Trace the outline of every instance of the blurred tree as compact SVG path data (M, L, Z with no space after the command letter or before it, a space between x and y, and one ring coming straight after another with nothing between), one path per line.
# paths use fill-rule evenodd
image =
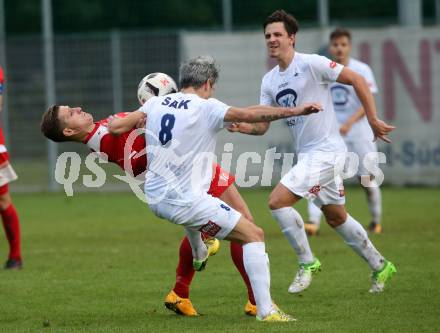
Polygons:
M278 9L283 9L293 14L298 19L301 28L302 23L316 21L317 17L317 6L316 1L304 0L279 0L265 1L243 0L238 1L232 1L233 5L233 24L235 28L240 27L254 27L256 26L261 27L264 19L274 11Z
M40 0L22 0L18 1L10 0L5 0L5 9L6 27L6 31L15 33L32 32L41 31L41 14L40 16L41 7Z
M132 29L141 28L164 29L207 27L213 27L221 25L221 12L219 16L217 10L221 8L221 0L214 1L194 0L190 1L170 0L131 1L101 0L92 1L88 0L65 1L59 0L54 0L54 27L56 31L78 31L105 30L113 28Z
M360 1L342 0L336 1L329 1L329 7L330 23L338 25L350 25L354 26L359 25L382 25L397 24L398 0L364 0Z
M184 29L216 29L222 27L222 0L132 0L128 1L114 0L53 0L54 28L56 32L104 31L112 28L129 29L163 29L167 30ZM260 28L263 19L273 11L282 8L294 14L298 19L302 27L317 24L317 5L316 0L231 0L233 8L233 25L235 29L252 28ZM331 24L356 25L378 25L395 24L397 15L397 0L361 0L357 1L347 0L329 1ZM6 27L8 34L27 33L36 33L41 31L41 0L5 0L6 18ZM423 0L423 7L424 17L432 19L434 10L434 0Z

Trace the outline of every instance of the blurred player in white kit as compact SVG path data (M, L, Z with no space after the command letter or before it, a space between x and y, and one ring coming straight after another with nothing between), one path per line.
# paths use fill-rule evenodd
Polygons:
M349 152L355 153L359 158L359 167L356 174L361 182L361 177L368 177L368 186L363 186L366 193L369 210L372 218L367 230L375 233L382 233L381 216L382 210L381 193L380 189L373 177L365 167L367 160L373 158L377 151L377 147L374 141L374 135L365 115L365 111L354 89L351 85L347 85L336 82L331 85L331 91L334 108L338 122L340 126L339 130L347 146ZM333 58L336 62L345 66L363 76L366 80L372 94L378 93L378 89L376 83L372 70L368 65L351 57L351 33L347 29L337 28L330 35L330 52ZM310 235L314 235L318 232L322 213L320 209L310 201L308 202L309 222L305 226L306 232Z

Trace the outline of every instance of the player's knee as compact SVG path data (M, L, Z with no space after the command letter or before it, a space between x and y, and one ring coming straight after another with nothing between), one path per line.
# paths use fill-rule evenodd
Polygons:
M242 213L244 217L252 223L254 223L254 221L253 217L250 212L244 210Z
M329 225L334 228L342 224L346 221L347 217L346 214L333 214L330 216L326 216L326 220Z
M264 231L259 227L253 224L251 228L249 228L249 232L246 238L246 243L257 242L263 242L264 240Z
M257 226L255 226L254 234L255 240L256 241L260 241L260 242L264 241L264 233L263 229Z
M249 211L245 204L242 204L235 207L234 207L237 211L241 213L243 217L244 217L251 222L254 223L254 221L253 217Z
M270 209L273 210L281 208L283 208L283 205L279 197L271 194L269 198L269 200L268 204Z
M9 194L10 193L8 193L0 195L0 211L2 211L9 207L9 206L11 203L11 198Z
M324 205L321 209L324 214L327 223L333 228L338 226L344 223L347 219L347 213L344 206L342 205Z

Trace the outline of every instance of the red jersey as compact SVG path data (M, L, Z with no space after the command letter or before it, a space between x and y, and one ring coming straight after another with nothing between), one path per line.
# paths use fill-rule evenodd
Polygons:
M92 151L104 153L108 156L108 161L118 164L123 170L130 171L125 168L124 148L128 138L135 138L130 150L126 155L130 159L132 174L135 176L142 174L146 169L147 165L146 152L144 151L146 147L145 135L138 135L135 133L136 129L133 129L118 136L111 135L108 129L109 117L95 123L95 127L87 137L84 142ZM235 180L234 176L221 169L220 165L216 164L213 175L213 179L208 193L215 197L219 197ZM117 117L124 117L129 113L118 113Z
M147 164L145 149L146 145L144 135L139 135L135 134L136 128L117 136L110 134L108 127L109 118L106 118L95 123L95 127L91 133L87 137L84 142L92 151L104 153L108 156L108 161L118 164L122 169L126 170L124 156L130 159L132 174L136 176L144 172ZM124 150L125 145L129 137L134 138L131 145L130 150L125 153ZM124 117L129 113L118 113L117 117Z

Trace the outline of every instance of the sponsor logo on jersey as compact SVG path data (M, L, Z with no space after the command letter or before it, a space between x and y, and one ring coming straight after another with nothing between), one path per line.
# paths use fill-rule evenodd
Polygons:
M287 126L291 127L296 125L294 124L298 123L297 122L295 118L289 118L286 122Z
M348 101L350 93L349 89L345 87L342 85L336 85L332 87L331 88L331 92L333 103L336 106L343 106L348 103Z
M215 236L221 229L221 227L215 223L211 221L208 222L208 223L202 226L199 230L202 233L212 237L216 237Z
M296 107L297 94L293 89L289 88L288 88L281 91L276 95L275 99L277 104L284 107Z
M317 185L313 186L313 187L309 189L309 193L316 195L318 192L319 194L320 189L321 189L320 185Z
M336 67L337 63L335 61L331 61L329 65L331 67L329 68L333 68L332 69Z

